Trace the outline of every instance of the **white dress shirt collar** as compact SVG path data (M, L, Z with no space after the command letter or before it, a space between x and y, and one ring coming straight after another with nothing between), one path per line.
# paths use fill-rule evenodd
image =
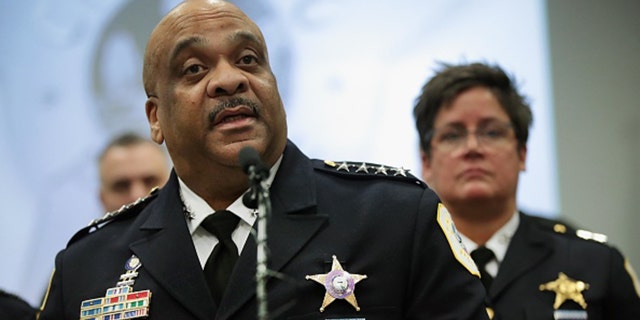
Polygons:
M192 235L206 217L215 211L207 204L205 200L198 195L193 191L178 177L180 196L184 204L188 227ZM244 222L251 226L256 221L256 216L253 209L246 207L242 201L242 196L238 197L227 209L237 215ZM281 156L270 169L270 174L265 184L270 187L280 165L283 157Z
M487 264L486 269L488 273L495 277L498 273L498 269L504 258L511 240L518 228L520 219L519 212L516 211L505 225L500 228L484 245L484 246L493 251L496 259L493 259ZM461 238L463 243L469 252L471 252L480 246L468 238L464 234L460 233Z

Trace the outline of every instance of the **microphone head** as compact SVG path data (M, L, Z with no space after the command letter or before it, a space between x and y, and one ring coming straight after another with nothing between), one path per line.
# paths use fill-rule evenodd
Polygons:
M266 174L268 177L269 168L263 163L257 150L248 146L241 149L238 155L239 159L239 163L243 171L248 175L252 169L256 174Z
M248 146L243 148L239 152L238 156L240 165L245 173L249 173L249 167L258 165L261 162L259 154L254 148Z

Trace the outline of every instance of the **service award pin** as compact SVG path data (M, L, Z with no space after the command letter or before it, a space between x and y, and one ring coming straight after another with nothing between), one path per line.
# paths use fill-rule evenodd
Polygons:
M326 291L322 304L319 310L323 313L327 306L337 299L348 301L357 311L360 311L354 292L356 284L367 277L366 275L352 274L344 270L334 254L332 257L332 268L330 272L325 274L307 275L305 279L314 281L324 286Z
M125 272L120 277L115 288L108 288L104 297L85 300L81 302L80 320L106 320L147 318L149 314L149 309L151 294L150 290L133 291L133 286L135 279L138 275L137 271L142 265L141 261L133 254L125 264Z

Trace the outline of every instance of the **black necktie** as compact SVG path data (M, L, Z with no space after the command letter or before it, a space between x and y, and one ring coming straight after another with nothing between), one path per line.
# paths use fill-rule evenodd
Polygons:
M471 252L471 256L474 261L478 267L480 272L481 277L481 281L483 284L487 292L488 292L492 282L493 278L486 270L486 264L494 258L494 253L489 249L483 246L481 246Z
M210 291L216 303L219 305L230 276L238 257L238 250L231 237L232 232L234 231L239 221L239 217L229 211L217 211L205 218L201 224L206 230L214 235L218 238L219 242L215 247L207 260L204 270L205 277L208 283Z

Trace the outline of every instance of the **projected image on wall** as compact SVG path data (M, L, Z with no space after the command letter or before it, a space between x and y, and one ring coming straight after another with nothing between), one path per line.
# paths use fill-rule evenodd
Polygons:
M290 138L311 157L333 160L367 161L405 168L420 177L418 142L412 116L413 103L421 87L439 62L451 63L481 61L499 64L516 75L522 91L530 97L534 113L534 124L529 142L527 170L521 177L519 196L522 208L533 214L554 215L558 209L550 86L544 6L540 1L450 1L384 0L367 2L352 0L239 0L234 2L258 23L265 33L271 61L287 111ZM148 35L159 20L178 1L144 0L121 0L97 1L73 0L69 1L20 1L0 5L1 36L5 43L1 55L4 64L0 66L0 151L0 167L4 188L0 194L5 212L0 219L0 234L6 245L0 246L0 254L9 262L0 266L0 288L23 294L34 305L38 304L53 266L54 254L64 247L74 232L102 214L98 199L97 155L106 141L118 132L133 131L149 136L144 108L145 96L141 83L142 57Z

